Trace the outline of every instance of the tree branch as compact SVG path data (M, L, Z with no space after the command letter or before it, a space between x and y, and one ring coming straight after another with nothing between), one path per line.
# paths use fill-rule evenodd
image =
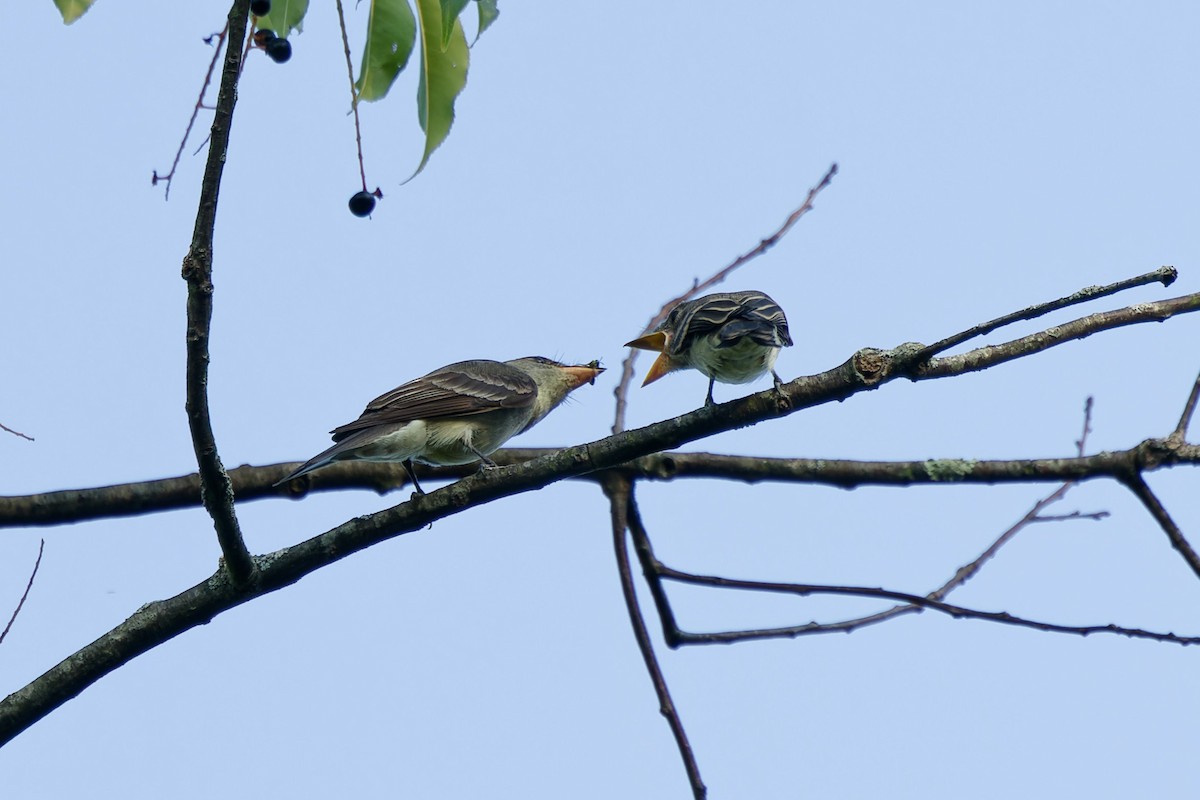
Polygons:
M0 702L0 745L121 664L228 609L299 580L303 576L358 551L446 517L507 496L540 489L556 481L622 465L634 459L726 431L795 413L804 408L841 400L900 377L920 380L987 368L1067 340L1046 332L1034 336L1054 339L1051 343L1016 348L988 347L960 356L933 360L926 371L912 372L912 355L920 346L906 345L891 351L864 349L836 369L783 385L784 398L774 388L594 442L569 448L523 463L478 473L389 509L354 519L299 544L253 559L254 571L244 583L235 584L224 570L170 600L149 604L114 629ZM1199 294L1089 317L1054 330L1070 327L1074 339L1121 324L1161 319L1200 308ZM1171 460L1171 451L1152 441L1131 450L1146 468Z
M235 0L229 14L228 43L211 133L211 142L202 183L192 243L183 263L182 274L188 285L187 330L186 407L191 435L198 464L202 498L206 509L212 518L225 563L235 581L242 582L250 577L253 563L242 537L235 510L232 486L218 453L208 407L207 389L213 286L212 282L213 242L218 196L228 147L248 17L250 0Z
M691 584L745 590L794 594L799 596L830 595L870 597L901 601L906 604L938 611L957 619L975 619L1051 632L1087 636L1098 632L1184 645L1200 644L1200 636L1182 636L1114 625L1069 626L1017 617L1006 612L987 612L950 604L936 599L882 588L781 583L740 580L686 573L663 566L660 573L665 578ZM834 631L815 622L796 627L700 634L680 632L684 644L713 644L771 638L791 638L810 633L825 633Z
M0 429L6 432L29 441L34 441L34 438L23 433L10 428L0 423Z
M679 626L661 580L659 570L661 565L654 553L647 530L636 503L631 494L627 517L628 525L637 555L659 616L665 642L673 649L679 646Z
M915 357L920 362L956 346L970 339L985 335L1001 327L1022 321L1027 321L1070 306L1091 301L1132 288L1160 281L1164 287L1169 286L1178 278L1178 272L1174 267L1164 266L1151 272L1104 286L1087 287L1063 298L1032 306L979 325L923 348Z
M916 361L923 349L906 356L917 364L915 372L920 377L942 377L973 371L981 366L990 367L1002 362L1029 355L1075 340L1084 338L1098 332L1133 324L1163 321L1177 314L1193 312L1200 308L1200 292L1171 299L1141 304L1091 315L1001 344L981 347L963 354L933 359L924 365Z
M1041 514L1044 510L1062 500L1077 481L1070 480L1065 482L1049 495L1037 501L1025 515L1004 532L976 558L969 563L960 567L942 586L925 596L932 600L941 600L973 578L1017 533L1035 522L1050 521L1051 517ZM902 615L921 612L921 607L909 604L902 604L880 612L862 617L820 625L823 630L850 632L860 627L877 624ZM1093 398L1089 396L1085 402L1081 436L1075 441L1077 456L1083 457L1091 427ZM1058 519L1076 518L1071 515L1064 515Z
M228 21L225 28L217 34L204 40L209 43L215 37L214 52L198 97L190 118L180 142L169 172L164 175L159 175L156 170L152 171L152 185L156 185L161 182L165 183L164 200L169 200L170 189L184 149L196 120L201 109L206 107L204 101L214 71L230 28Z
M1171 436L1175 440L1180 441L1184 440L1193 415L1195 411L1200 394L1200 376L1199 374L1193 385L1190 393L1179 421Z
M765 482L799 483L837 487L1027 483L1115 478L1126 470L1147 471L1170 467L1200 465L1200 447L1169 438L1147 440L1132 448L1081 457L1007 460L981 460L952 458L911 461L867 461L801 458L774 458L706 453L655 453L592 472L562 477L599 483L608 470L618 471L633 479L668 481L683 479L735 480L750 484ZM198 475L191 475L104 487L0 498L0 528L55 525L191 508L201 504ZM352 489L370 489L382 494L405 487L408 479L392 465L352 462L329 466L312 475L301 494ZM228 472L238 503L292 494L288 488L273 485L296 467L295 462L258 467L242 466ZM561 452L560 448L511 448L498 451L491 456L500 466L513 466ZM453 467L418 467L418 477L434 480L461 479L478 472L472 464Z
M626 545L626 532L629 527L629 512L633 504L633 486L627 479L611 473L601 484L604 492L610 503L615 555L624 599L638 647L660 703L660 712L668 722L684 764L695 800L703 800L707 793L691 745L659 664L638 603Z
M26 586L8 622L0 634L0 643L2 643L7 636L19 614L31 590L40 566L44 550L44 539L40 540L38 553L31 573Z
M1119 478L1143 504L1166 534L1171 544L1180 554L1195 574L1200 578L1200 558L1169 514L1137 470L1130 470Z

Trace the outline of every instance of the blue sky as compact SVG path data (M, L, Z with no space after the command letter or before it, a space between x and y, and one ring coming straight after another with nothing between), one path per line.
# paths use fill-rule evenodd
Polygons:
M358 179L340 40L332 7L315 4L286 66L253 53L244 76L219 210L210 393L217 437L226 466L301 460L326 447L326 433L386 389L450 361L540 354L619 367L623 348L662 303L770 234L835 160L842 171L787 239L720 288L766 290L787 310L795 343L776 365L785 380L835 367L860 347L932 340L1036 302L1174 264L1180 281L1103 300L1081 313L1198 291L1200 10L1188 3L760 4L508 4L476 47L454 130L420 177L400 186L421 157L412 74L363 115L368 181L386 195L370 221L345 211ZM0 751L7 796L248 796L688 798L689 790L624 616L603 495L591 485L566 482L461 515L371 549L179 637L103 679ZM185 156L168 203L149 175L168 168L212 51L200 40L222 26L224 6L102 2L69 29L47 0L0 9L0 91L7 100L0 201L6 244L0 296L0 421L37 439L0 436L0 494L13 495L180 475L195 470L183 407L185 286L178 273L191 233L203 158ZM659 652L712 797L960 797L1180 797L1195 796L1196 650L1111 637L1063 637L923 614L849 635ZM1096 398L1091 450L1122 449L1173 428L1196 373L1200 317L1091 336L1039 356L954 380L901 384L702 442L687 449L783 456L874 459L1070 456L1087 395ZM749 578L930 591L1016 520L1052 486L838 489L683 481L640 486L638 496L660 557L679 568ZM0 650L0 693L20 687L148 602L173 595L211 574L220 553L206 515L193 511L0 534L0 610L15 604L43 536L47 554L25 610ZM1073 624L1117 624L1195 634L1200 586L1135 499L1100 480L1075 489L1059 510L1110 511L1107 521L1034 525L954 598L965 605ZM879 607L866 601L755 597L673 588L681 623L701 630L829 621ZM349 492L239 506L250 550L267 553L405 498ZM612 423L615 368L513 444L561 446L603 437ZM633 392L628 424L642 425L696 408L706 381L691 372ZM1185 468L1149 477L1184 531L1200 536L1195 474ZM351 41L361 43L367 7L352 11ZM767 385L716 388L718 402Z

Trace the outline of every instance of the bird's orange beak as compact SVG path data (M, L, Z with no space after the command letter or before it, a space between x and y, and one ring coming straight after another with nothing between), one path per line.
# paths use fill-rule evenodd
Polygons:
M598 360L594 360L585 365L571 366L562 367L571 377L574 382L574 386L577 387L587 383L594 384L595 378L605 371L605 368L601 367Z
M626 343L625 347L630 347L658 352L662 352L666 348L667 340L667 336L665 332L661 331L656 331Z
M651 366L642 385L645 386L657 380L675 368L668 356L664 352L668 344L668 335L662 331L657 331L638 338L627 343L625 346L658 352L659 356Z
M677 368L672 362L666 353L660 353L651 366L642 384L643 387L657 380Z

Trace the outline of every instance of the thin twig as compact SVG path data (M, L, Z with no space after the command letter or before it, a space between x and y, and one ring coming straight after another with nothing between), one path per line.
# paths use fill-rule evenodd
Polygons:
M997 329L1017 322L1031 320L1051 312L1104 297L1132 288L1156 282L1168 287L1176 280L1178 273L1174 267L1165 266L1151 272L1104 286L1087 287L1065 297L1017 311L979 325L925 347L916 354L914 360L919 363L973 338L985 335Z
M24 591L6 626L0 634L0 643L2 643L8 634L20 612L30 592L39 568L44 549L44 539L40 539L39 550L36 560Z
M739 257L704 281L696 283L686 292L664 304L642 331L647 333L664 320L671 309L680 303L697 296L705 290L724 280L729 274L749 261L763 254L775 245L794 225L799 219L811 210L815 199L820 192L829 185L839 170L835 162L830 167L820 181L810 189L803 203L791 213L776 231L764 239L754 248ZM632 348L623 361L620 381L614 392L616 400L616 410L612 433L621 433L625 428L625 416L628 390L633 378L633 371L638 351Z
M1195 574L1200 578L1200 557L1192 547L1180 529L1145 481L1139 472L1133 470L1119 478L1143 504L1166 534L1171 544L1180 554Z
M354 119L358 161L363 192L367 192L367 183L365 177L365 169L362 151L362 141L358 108L358 93L355 87L351 54L345 20L342 0L336 0L336 7L344 48L347 72L349 78L351 95L351 106Z
M242 55L241 46L247 32L249 0L234 0L227 27L229 39L211 132L211 145L202 182L192 243L183 262L182 275L188 285L187 318L186 410L199 472L202 500L213 522L226 567L236 583L244 582L254 573L254 564L242 536L235 511L232 485L220 459L212 427L207 394L210 332L213 306L212 274L214 229L221 179L228 149Z
M628 526L628 503L632 500L633 486L627 479L615 476L601 484L610 502L615 552L623 595L636 640L660 703L660 712L666 719L674 737L682 759L696 800L703 800L707 792L680 716L674 704L656 656L637 600L626 543L626 533Z
M1089 512L1074 511L1066 514L1046 515L1040 515L1030 521L1033 523L1056 522L1067 521L1086 520L1101 521L1111 516L1110 512L1105 511Z
M25 439L29 441L35 441L34 438L21 432L17 431L6 426L0 423L0 429L11 434Z
M931 601L939 601L974 577L989 560L1021 530L1038 520L1041 510L1059 501L1074 482L1064 484L1046 497L1040 500L1019 520L1006 530L974 560L958 568L950 579L939 588L924 596ZM865 616L825 623L812 623L802 626L773 629L772 637L785 637L836 632L851 632L860 628L882 623L897 617L920 612L921 606L905 603ZM673 647L695 643L695 638L710 635L685 632L675 626L670 638ZM771 638L758 631L748 631L748 638ZM662 564L655 560L655 576L661 575ZM719 635L723 637L736 636L733 631ZM723 638L719 641L731 640Z
M975 619L1051 632L1086 636L1096 633L1107 633L1184 645L1200 644L1200 636L1182 636L1114 625L1069 626L1018 617L1005 612L987 612L951 604L932 598L876 587L838 586L783 583L740 580L681 572L665 566L661 570L664 578L690 584L755 591L801 595L831 595L880 598L895 600L944 613L956 619ZM796 627L706 634L683 634L686 644L713 644L756 639L792 637L806 633L832 632L828 629L816 630L814 624Z
M1085 453L1088 438L1092 431L1091 425L1094 406L1094 397L1089 395L1085 400L1083 425L1080 437L1075 441L1076 449L1076 456L1083 457Z
M1032 523L1048 519L1041 512L1046 508L1060 501L1077 482L1072 480L1064 483L1048 496L1037 501L1023 517L1006 530L973 561L960 567L942 586L926 595L929 600L940 601L974 577L986 563L993 559L1001 548L1014 538L1017 533ZM839 631L850 632L859 628L881 623L900 616L919 612L921 607L909 604L902 604L870 615L829 623L813 623L803 627L805 634L821 633ZM1093 398L1089 396L1085 402L1081 435L1075 442L1077 454L1081 458L1085 451L1087 439L1090 432L1093 407Z
M663 630L664 639L670 648L677 648L680 642L678 634L679 628L672 608L659 575L658 568L660 563L654 554L647 530L642 519L631 488L628 501L627 522L636 552L658 613Z
M1200 375L1198 375L1196 380L1193 385L1184 409L1179 421L1171 436L1179 441L1184 441L1187 433L1187 429L1197 406L1198 399L1200 399Z
M168 200L172 181L189 137L199 112L204 107L204 97L209 87L214 70L229 32L229 22L216 36L217 42L200 93L174 158L170 171L164 176L158 175L157 171L152 171L152 185L156 185L160 182L165 182L164 200Z
M1002 534L973 561L960 567L946 583L926 596L930 600L940 601L971 579L1019 532L1032 523L1049 519L1040 512L1059 501L1077 484L1077 480L1068 480L1049 495L1037 501L1025 515ZM919 611L919 607L912 605L902 605L864 617L830 624L831 629L849 631L865 625L879 623L896 616ZM1085 400L1081 434L1075 442L1077 457L1082 458L1086 450L1087 439L1092 430L1091 426L1094 407L1093 397L1089 396Z
M1141 303L1114 310L1097 313L1054 326L1048 329L999 344L982 346L968 352L923 360L924 348L905 354L905 364L912 377L936 377L944 372L956 374L963 368L970 370L973 363L995 364L997 354L1006 354L1001 360L1027 355L1084 338L1100 330L1107 330L1128 325L1163 320L1180 313L1189 313L1200 309L1200 292L1160 301Z

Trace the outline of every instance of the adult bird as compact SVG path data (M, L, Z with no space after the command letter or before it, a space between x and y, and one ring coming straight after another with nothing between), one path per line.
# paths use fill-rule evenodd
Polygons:
M630 342L626 346L659 352L642 385L647 385L673 371L689 368L698 370L709 378L705 405L713 405L713 387L715 382L738 384L750 383L770 371L778 391L783 383L773 368L781 348L793 344L784 312L776 302L762 291L749 291L712 294L676 305L654 331Z
M402 385L372 401L358 419L331 431L335 445L310 459L276 484L280 484L332 463L353 460L402 463L417 492L423 494L413 469L413 461L434 465L459 465L478 460L491 468L497 465L488 457L512 437L531 428L564 400L571 391L594 380L604 370L596 360L586 365L569 366L544 357L533 356L508 361L472 360L453 363Z

